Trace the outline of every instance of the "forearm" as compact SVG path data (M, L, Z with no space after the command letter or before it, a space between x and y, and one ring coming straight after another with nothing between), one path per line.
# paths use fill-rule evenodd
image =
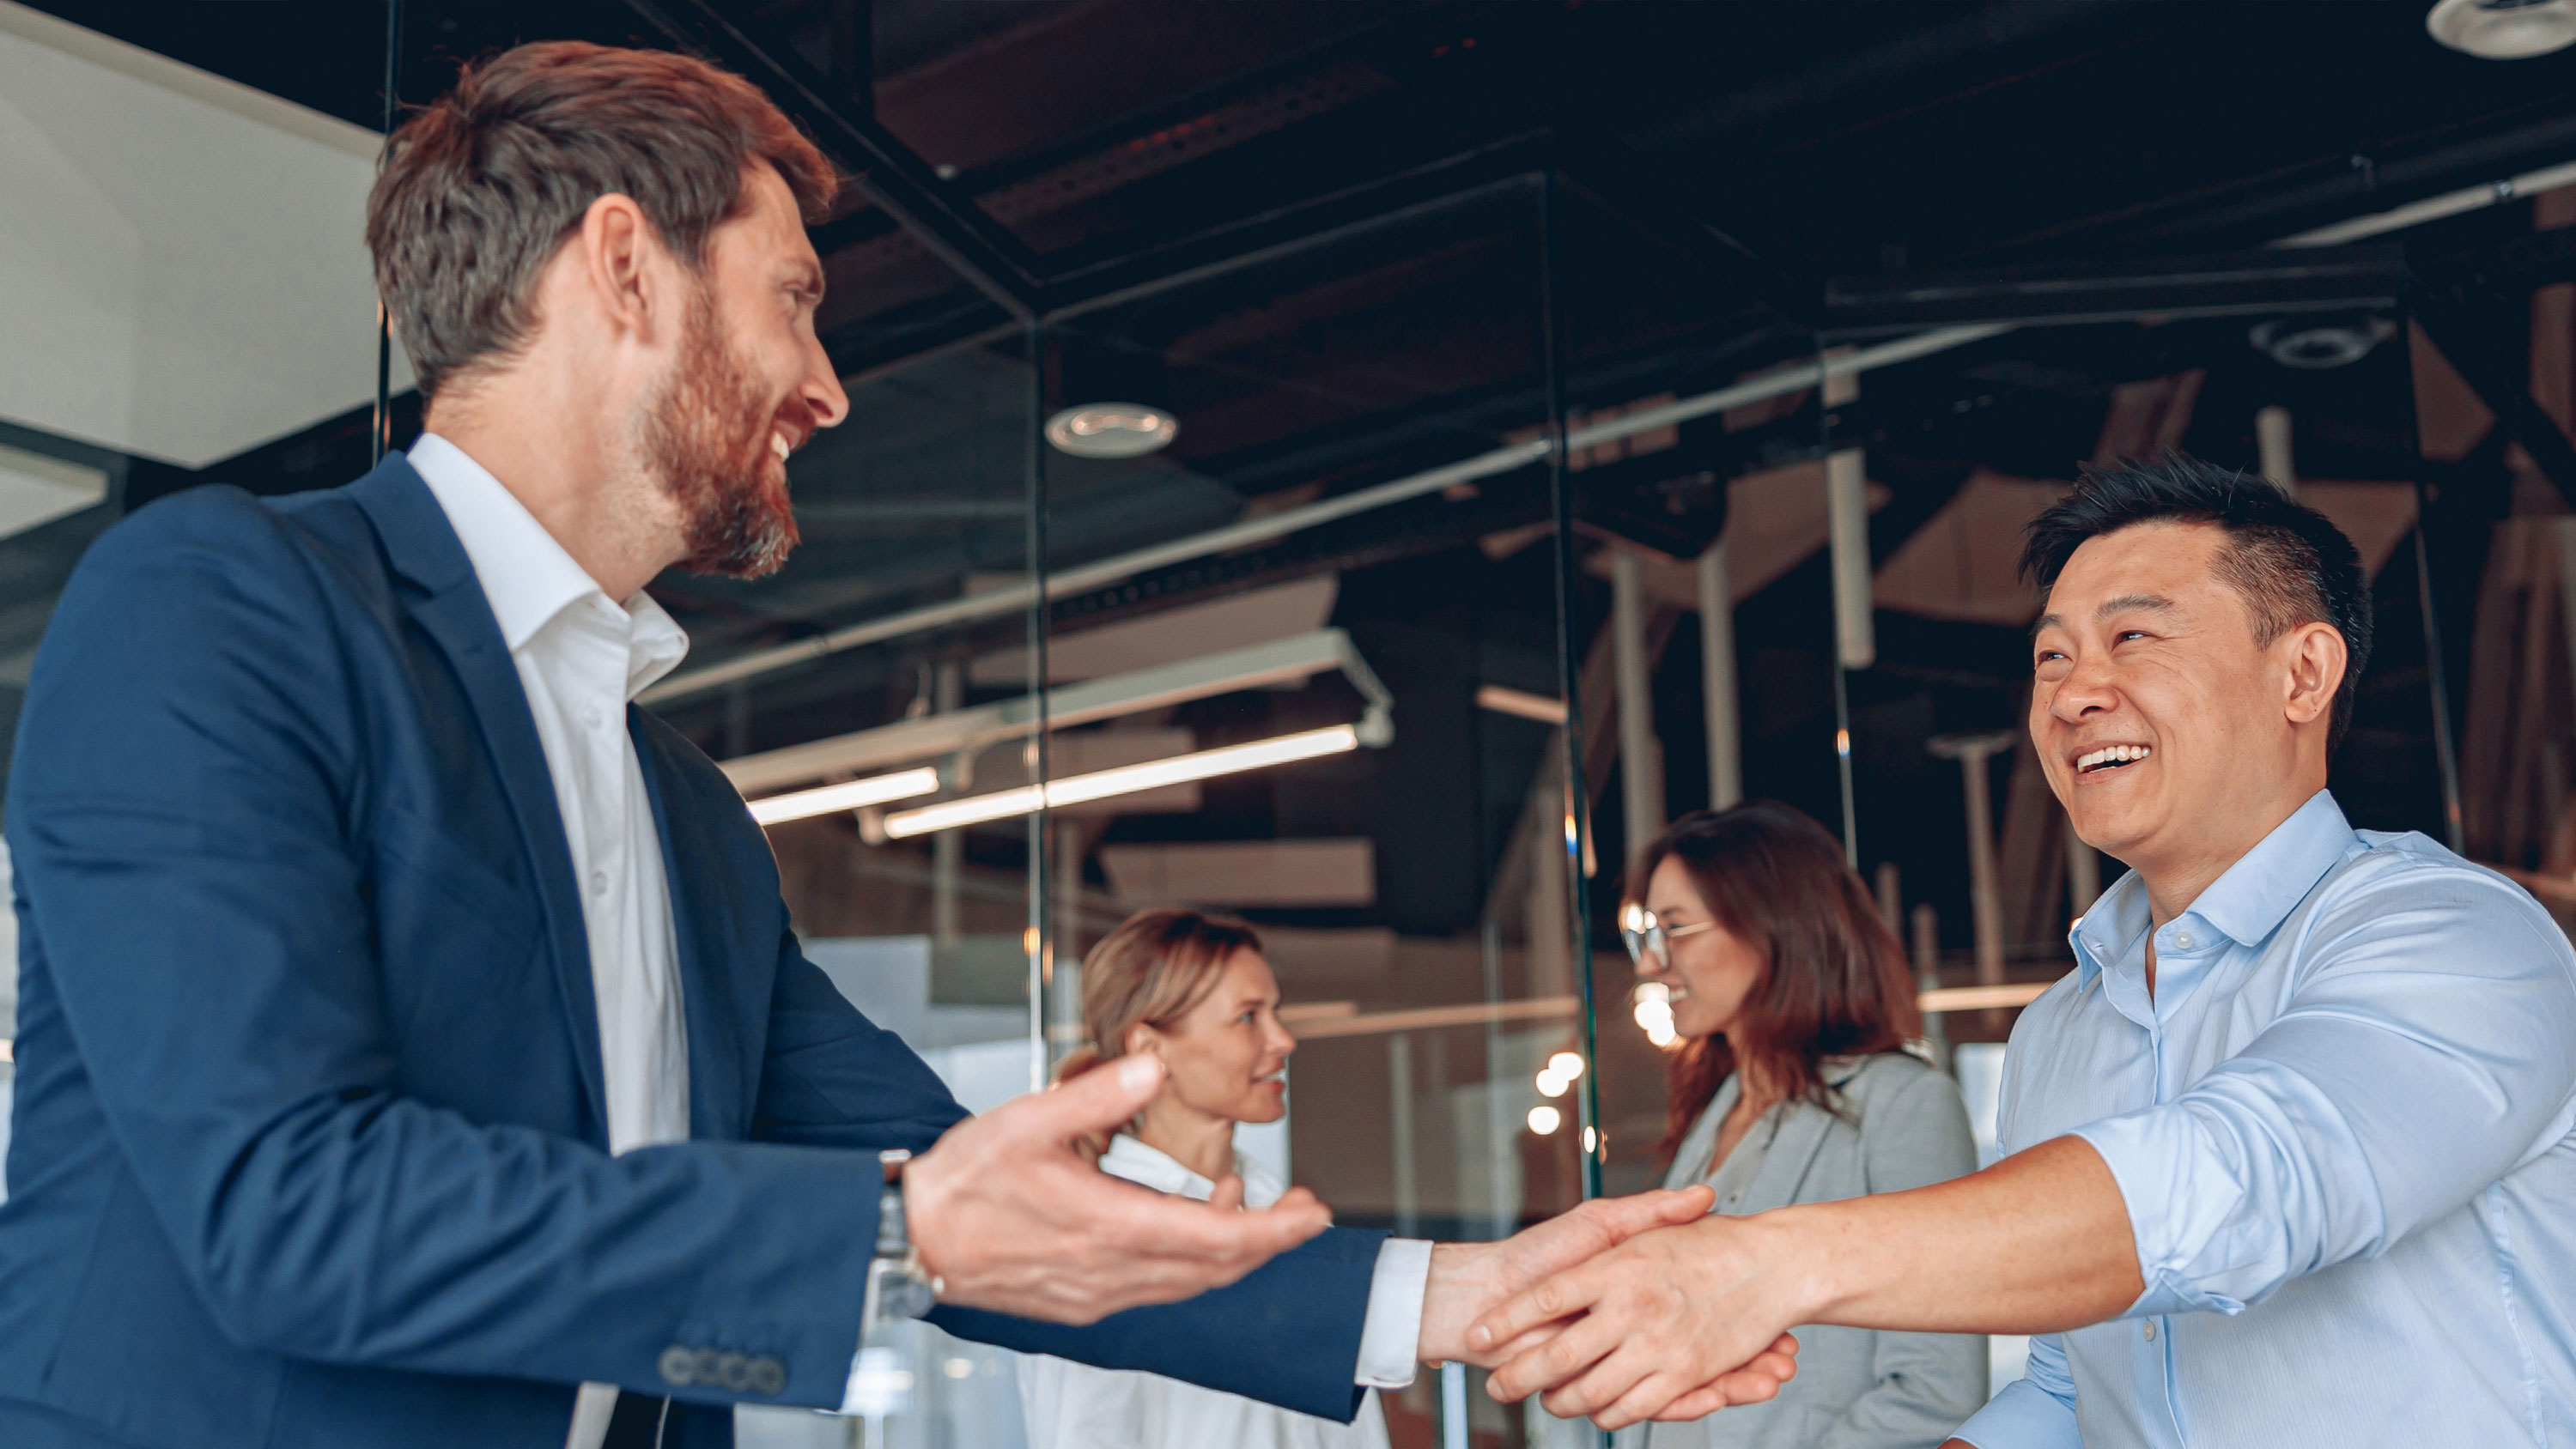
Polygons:
M1756 1256L1801 1276L1785 1286L1798 1322L1833 1323L1865 1328L1963 1333L2050 1333L2115 1317L2143 1293L2130 1221L2118 1185L2097 1153L2079 1138L2048 1141L1965 1178L1910 1191L1793 1207L1742 1220L1757 1235Z
M954 1335L1026 1353L1047 1354L1100 1368L1141 1370L1341 1422L1351 1419L1360 1395L1355 1378L1369 1285L1385 1233L1333 1228L1272 1260L1240 1281L1179 1302L1129 1309L1085 1326L1071 1326L953 1306L936 1308L930 1320Z

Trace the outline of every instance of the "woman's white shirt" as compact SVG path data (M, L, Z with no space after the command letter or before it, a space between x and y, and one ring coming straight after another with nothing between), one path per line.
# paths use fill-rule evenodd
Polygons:
M1030 1449L1196 1449L1219 1445L1255 1449L1386 1449L1389 1443L1376 1391L1367 1391L1353 1424L1345 1425L1144 1372L1100 1369L1049 1356L1026 1355L1019 1362L1019 1381ZM1130 1135L1119 1134L1099 1161L1103 1171L1155 1190L1205 1200L1212 1195L1214 1183ZM1261 1166L1237 1154L1234 1169L1243 1180L1247 1207L1267 1207L1284 1194L1287 1186Z

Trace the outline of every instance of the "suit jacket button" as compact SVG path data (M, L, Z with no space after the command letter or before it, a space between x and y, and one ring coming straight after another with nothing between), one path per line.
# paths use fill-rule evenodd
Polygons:
M749 1385L747 1357L739 1353L728 1352L717 1356L710 1379L726 1390L739 1393L745 1391Z
M764 1396L774 1396L783 1392L786 1386L787 1376L785 1367L779 1358L764 1355L751 1359L748 1368L749 1387L751 1392Z
M689 1387L696 1381L697 1355L687 1348L675 1345L666 1348L658 1357L657 1367L661 1377L668 1383L676 1387Z

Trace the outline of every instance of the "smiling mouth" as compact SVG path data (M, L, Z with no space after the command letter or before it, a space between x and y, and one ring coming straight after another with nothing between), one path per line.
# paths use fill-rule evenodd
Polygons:
M2108 745L2079 755L2074 762L2075 772L2080 775L2104 773L2121 769L2151 756L2152 748L2141 745Z

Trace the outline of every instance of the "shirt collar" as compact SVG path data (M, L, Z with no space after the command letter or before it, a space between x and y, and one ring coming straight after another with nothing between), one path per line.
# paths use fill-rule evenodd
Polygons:
M1114 1136L1100 1163L1102 1170L1163 1193L1181 1195L1203 1200L1212 1195L1214 1184L1165 1153L1122 1131Z
M1214 1184L1168 1155L1126 1132L1115 1135L1098 1163L1103 1171L1161 1192L1205 1200L1213 1194ZM1238 1150L1233 1156L1234 1173L1243 1181L1245 1206L1256 1209L1268 1207L1285 1194L1286 1186L1263 1165Z
M2187 911L2237 942L2251 947L2266 939L2358 839L2330 792L2321 789L2232 865L2193 902ZM2111 962L2120 959L2150 924L2150 909L2143 881L2133 871L2114 884L2074 925L2068 938L2078 961L2079 989Z
M564 611L588 597L610 604L602 588L499 480L457 446L433 433L424 433L406 455L446 515L476 573L508 649L515 654ZM629 700L676 667L687 654L686 632L654 601L640 589L622 604L629 623Z

